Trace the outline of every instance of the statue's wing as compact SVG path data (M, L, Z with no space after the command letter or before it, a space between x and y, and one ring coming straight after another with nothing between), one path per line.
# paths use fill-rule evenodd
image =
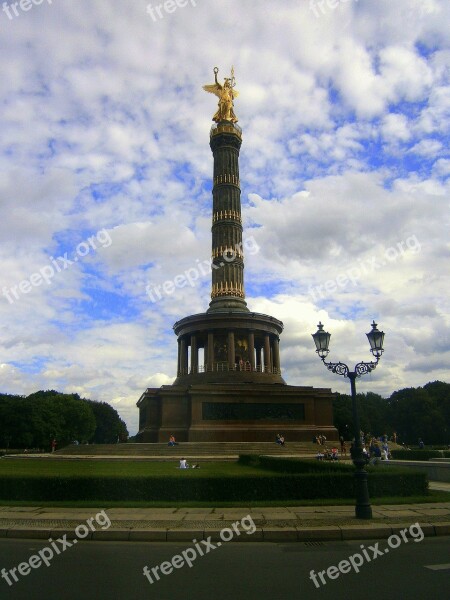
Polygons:
M235 98L239 96L239 91L238 91L234 89L233 90L233 98Z
M219 84L212 84L210 85L204 85L203 88L205 91L213 94L219 97L220 97L220 91L222 90L222 86Z

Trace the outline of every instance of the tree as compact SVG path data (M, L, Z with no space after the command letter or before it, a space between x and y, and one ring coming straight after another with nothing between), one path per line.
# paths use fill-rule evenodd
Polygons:
M447 429L448 425L443 412L433 395L433 387L431 395L427 389L419 387L420 388L407 388L394 392L390 398L391 421L399 434L402 442L417 444L419 438L422 438L426 444L435 443L447 443L448 435Z
M120 417L116 410L110 405L104 402L99 402L89 401L95 417L96 425L95 431L90 441L97 443L115 443L118 441L125 442L128 438L128 431L125 423Z
M31 406L27 399L21 396L5 395L0 395L0 439L3 446L11 448L19 448L32 447L34 438L31 414Z
M59 448L76 440L82 442L115 443L118 439L123 442L127 441L128 435L127 427L115 409L105 402L101 403L83 399L77 394L63 394L53 390L35 392L27 397L0 395L0 442L4 447L49 449L52 440L56 438Z
M385 433L390 433L389 420L389 406L387 401L379 395L371 392L365 393L357 393L356 400L360 422L361 429L365 432L370 432L375 435L379 436ZM334 417L334 424L340 434L347 439L353 438L354 434L352 404L352 400L350 395L337 393L333 403Z
M391 434L393 431L389 421L389 405L388 401L378 394L368 391L362 403L363 406L362 411L367 423L366 428L364 431L371 432L375 435Z
M334 426L338 429L339 435L344 437L346 439L351 439L353 436L353 423L352 410L351 397L348 395L336 393L333 403Z
M32 402L32 420L36 447L47 447L53 438L57 440L59 448L75 440L88 441L92 436L96 427L95 417L89 402L80 398L78 394L64 394L52 390L48 391L40 391L30 395L27 399Z
M445 441L449 442L450 434L450 384L439 381L431 382L425 385L424 388L436 403L437 407L444 419L445 423L444 427L445 431Z

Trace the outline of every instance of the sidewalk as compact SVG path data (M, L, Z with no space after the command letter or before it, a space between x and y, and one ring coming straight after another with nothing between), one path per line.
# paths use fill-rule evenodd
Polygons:
M418 522L426 536L450 535L450 495L449 502L426 504L385 505L372 507L373 520L355 520L353 506L308 507L208 508L112 508L104 509L112 525L103 531L98 525L85 539L99 541L160 541L186 542L205 539L211 536L212 540L219 540L219 531L250 515L256 526L256 532L250 536L235 537L235 541L270 542L311 541L333 541L386 538L404 528ZM103 508L58 508L33 506L29 507L0 507L0 538L55 539L66 534L69 540L75 538L74 529L101 512ZM444 489L450 492L450 483L429 484L432 489Z

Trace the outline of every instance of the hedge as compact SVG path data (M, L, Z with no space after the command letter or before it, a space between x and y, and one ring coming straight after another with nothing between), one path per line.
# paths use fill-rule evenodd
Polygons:
M320 496L329 497L331 489L335 495L337 489L345 497L351 497L352 482L351 475L345 482L336 474L325 477L317 474L305 475L289 474L285 475L272 473L265 476L249 476L245 478L222 477L218 478L186 478L182 480L164 477L119 478L115 477L43 477L23 478L8 476L0 480L0 498L4 500L51 501L88 500L169 501L240 501L263 500L287 500L297 498L314 498Z
M392 459L399 460L425 461L430 459L437 458L441 458L443 455L441 451L437 450L391 450Z
M354 473L354 468L353 464L343 463L336 461L330 461L309 460L294 458L288 458L268 456L259 456L258 461L254 463L257 466L283 473L314 473L333 472Z
M268 456L242 455L238 458L240 463L264 468L280 473L297 474L304 479L306 486L308 481L308 476L315 474L323 478L331 476L336 486L334 497L350 498L353 494L354 470L353 464L330 461L309 460L294 458L287 458ZM428 482L426 473L398 467L386 467L381 464L374 466L370 465L365 468L369 474L368 481L369 494L373 497L392 496L426 495L428 491ZM352 481L351 485L352 493L348 496L342 488L341 482L347 482ZM333 497L328 494L324 497Z
M49 501L79 501L83 500L106 501L232 501L237 502L269 500L282 501L324 498L353 498L355 494L353 468L344 471L340 467L345 465L333 465L336 469L325 469L321 472L302 472L292 473L268 471L267 477L263 475L240 477L196 477L194 471L186 473L187 477L181 479L163 476L155 477L148 476L136 477L40 476L26 477L10 475L0 478L0 500ZM370 470L368 481L370 497L426 495L428 486L426 474L405 469L376 467Z

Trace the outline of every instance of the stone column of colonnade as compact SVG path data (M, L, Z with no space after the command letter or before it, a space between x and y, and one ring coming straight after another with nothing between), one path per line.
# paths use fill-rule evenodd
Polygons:
M188 347L186 341L184 337L178 339L178 375L188 374Z
M214 334L210 332L211 333L208 333L207 356L207 369L210 371L214 369Z
M198 351L197 340L196 335L191 335L191 372L193 373L197 372L198 368Z
M254 332L249 332L248 341L249 346L250 364L251 371L255 371L256 364L255 363L255 339Z
M280 358L279 341L279 337L275 337L273 340L272 344L273 362L273 369L276 373L280 373L281 371Z
M270 336L269 334L265 334L264 339L264 370L269 371L271 370L271 351Z

